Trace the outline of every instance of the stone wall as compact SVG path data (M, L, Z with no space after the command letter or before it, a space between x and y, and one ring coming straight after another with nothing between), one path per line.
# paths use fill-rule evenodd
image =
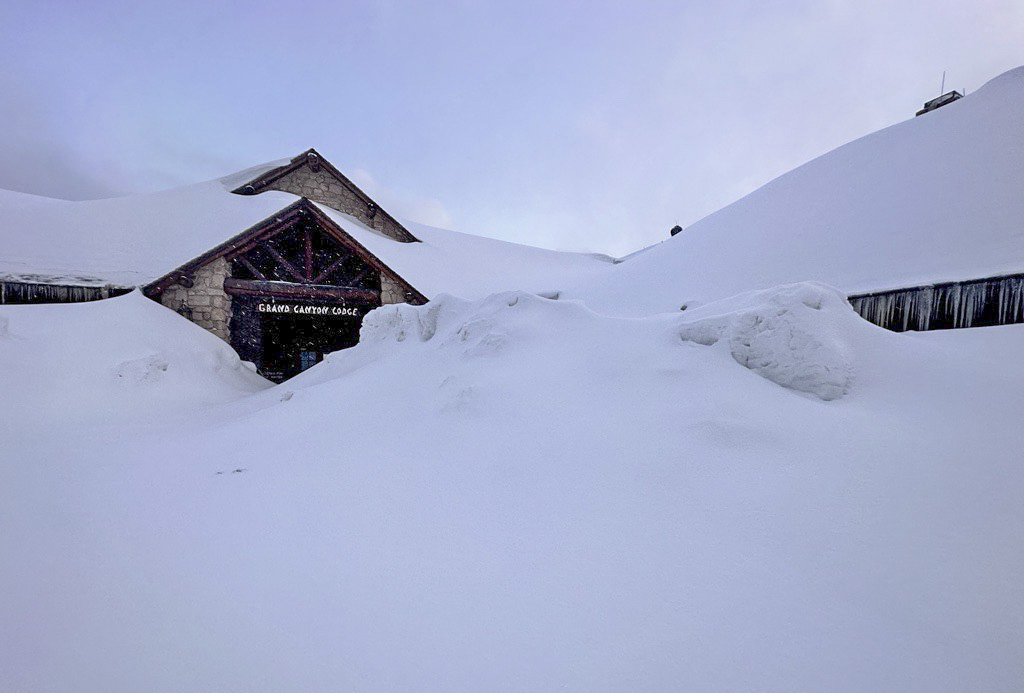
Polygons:
M408 301L403 286L382 272L381 275L381 304L387 304L404 303Z
M161 296L161 304L188 317L193 322L226 341L230 342L231 297L224 290L224 279L230 276L231 270L230 264L225 258L218 258L198 269L194 274L192 287L175 284L167 288Z
M272 182L267 188L295 194L326 205L338 211L351 215L366 225L395 240L407 242L415 240L407 231L388 215L368 202L322 167L314 172L307 163Z

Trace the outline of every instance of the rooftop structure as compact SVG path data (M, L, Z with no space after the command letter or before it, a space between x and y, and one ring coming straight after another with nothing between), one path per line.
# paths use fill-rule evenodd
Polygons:
M959 99L964 98L962 94L954 90L926 102L921 110L917 111L915 116L920 116L924 114L937 109Z

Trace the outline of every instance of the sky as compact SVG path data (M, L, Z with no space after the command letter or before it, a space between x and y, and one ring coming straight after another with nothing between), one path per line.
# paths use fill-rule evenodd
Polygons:
M0 4L0 188L68 199L89 199L152 191L207 180L314 147L395 215L424 223L549 248L623 255L668 237L672 225L688 226L800 164L865 134L912 117L924 101L938 95L944 70L946 88L972 91L1004 71L1024 64L1024 4L1020 0L756 2L451 1L221 2L46 2Z

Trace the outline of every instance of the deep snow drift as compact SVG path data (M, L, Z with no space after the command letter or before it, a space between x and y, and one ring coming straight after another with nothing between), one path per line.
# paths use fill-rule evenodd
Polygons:
M46 430L65 417L121 421L125 417L151 416L158 412L176 413L180 409L230 400L269 387L269 383L242 364L237 355L225 342L136 292L118 298L71 305L56 304L0 306L0 418L8 424L7 434L28 423L37 432L37 423Z
M1024 71L1015 69L959 102L854 142L793 171L670 240L613 265L607 258L551 252L416 226L422 244L395 244L343 215L327 214L434 300L424 306L386 306L366 316L361 342L280 386L269 387L216 338L137 294L89 304L0 307L0 692L299 691L1018 691L1024 678L1024 426L1024 325L919 334L891 334L858 319L839 291L864 291L1020 271L1024 210ZM37 273L131 283L164 273L295 200L282 192L240 198L225 191L251 172L187 188L120 200L68 203L0 192L6 242L0 277Z
M423 307L389 306L368 315L362 342L282 385L264 390L231 361L210 355L216 341L173 313L151 314L138 295L72 306L0 307L9 329L0 342L5 407L0 432L0 691L651 690L725 691L1016 690L1024 676L1024 518L1021 426L1024 368L1015 354L1024 330L1017 326L925 335L887 333L861 320L826 286L801 284L644 320L600 316L580 304L514 292L473 302L444 297ZM61 407L19 407L38 390L61 400ZM139 406L144 389L161 408ZM145 367L158 352L167 368Z

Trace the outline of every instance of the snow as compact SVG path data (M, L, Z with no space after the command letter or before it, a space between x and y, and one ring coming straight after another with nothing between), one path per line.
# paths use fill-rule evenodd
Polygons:
M579 303L511 291L473 301L443 295L425 306L386 306L368 315L361 342L278 387L252 380L208 333L135 294L90 304L0 307L0 382L4 383L0 455L0 691L640 690L893 691L1015 690L1024 675L1024 569L1020 415L1024 390L1020 326L921 335L889 333L855 318L828 286L800 284L645 319L604 316ZM842 396L828 401L806 390L836 364L847 375ZM759 356L741 364L733 351L746 340Z
M50 304L1 307L0 312L0 380L3 384L3 395L0 399L0 419L27 427L35 435L63 417L109 420L152 415L169 407L185 408L231 400L267 387L267 382L242 365L236 353L221 340L136 292L119 297L73 305Z
M279 168L289 165L292 160L288 158L284 158L275 161L269 162L249 168L221 178L219 180L224 189L229 192L263 176L273 170Z
M30 205L63 203L67 201L15 191L0 189L0 206L4 209Z
M519 289L584 300L595 310L624 315L649 315L794 282L819 281L852 294L1024 272L1020 256L1024 241L1024 198L1018 193L1024 186L1024 118L1024 67L1004 74L961 100L845 145L789 173L661 243L615 263L603 256L550 251L408 223L410 230L425 243L408 245L389 240L346 215L324 208L332 218L428 297L443 293L476 299L498 291ZM1 278L80 284L136 286L154 280L294 202L294 195L271 191L251 196L232 195L229 190L281 164L282 159L216 180L154 194L84 202L69 202L5 192L0 195Z
M682 303L702 303L753 290L800 281L820 281L852 294L1024 272L1024 195L1024 74L1024 66L1001 75L973 93L939 109L851 142L782 176L744 198L614 267L614 271L578 288L574 296L583 296L597 309L625 314L643 314L678 309Z
M1024 198L1018 193L1024 186L1024 118L1024 67L1000 76L961 100L845 145L789 173L661 243L615 263L603 256L550 251L408 223L410 229L424 244L395 243L344 214L324 209L332 218L428 297L443 293L476 299L501 290L525 290L583 300L602 313L649 315L794 282L819 281L852 294L1024 272L1020 256L1024 241ZM251 196L232 195L229 190L286 162L282 159L219 179L155 194L82 202L67 202L7 192L0 193L0 278L86 285L141 285L158 278L295 201L294 195L271 191Z
M844 294L1020 272L1024 70L1014 70L966 98L828 153L662 243L614 263L600 256L558 253L410 224L422 243L399 244L330 209L324 212L433 300L423 306L387 305L366 316L360 342L277 387L254 374L223 342L136 292L93 303L0 307L0 692L168 691L807 691L1016 691L1024 677L1024 476L1019 451L1024 448L1024 325L915 334L888 332L856 317ZM71 203L0 192L0 276L35 275L131 285L157 278L296 200L285 192L236 197L227 191L274 165L155 195ZM1021 283L1008 282L1002 305L1017 311ZM947 295L967 321L976 298Z
M547 250L436 228L413 222L405 222L406 226L422 243L398 243L370 229L354 218L322 205L316 205L362 245L382 259L401 276L429 298L443 293L473 299L508 290L523 290L540 294L559 294L606 272L612 267L612 259L604 255Z
M0 278L18 278L24 275L49 275L51 283L133 286L142 285L160 277L268 217L298 199L286 193L270 192L255 196L231 195L218 180L157 193L99 200L2 207L3 225L0 229L5 250L0 261Z
M282 163L272 162L215 180L153 194L80 202L52 200L3 191L0 197L0 280L95 286L99 285L142 286L170 272L300 199L296 195L270 190L256 195L235 195L229 191ZM538 291L556 290L576 277L611 267L610 259L594 255L556 252L408 223L408 228L425 243L405 244L383 236L353 218L320 205L325 212L420 291L429 296L442 291L477 298L496 291L520 288Z
M812 394L826 401L840 398L849 390L852 373L850 350L844 334L860 328L861 318L854 313L843 294L827 286L806 283L781 287L767 292L754 292L711 304L688 314L680 331L681 340L708 346L724 341L737 363L784 387Z

